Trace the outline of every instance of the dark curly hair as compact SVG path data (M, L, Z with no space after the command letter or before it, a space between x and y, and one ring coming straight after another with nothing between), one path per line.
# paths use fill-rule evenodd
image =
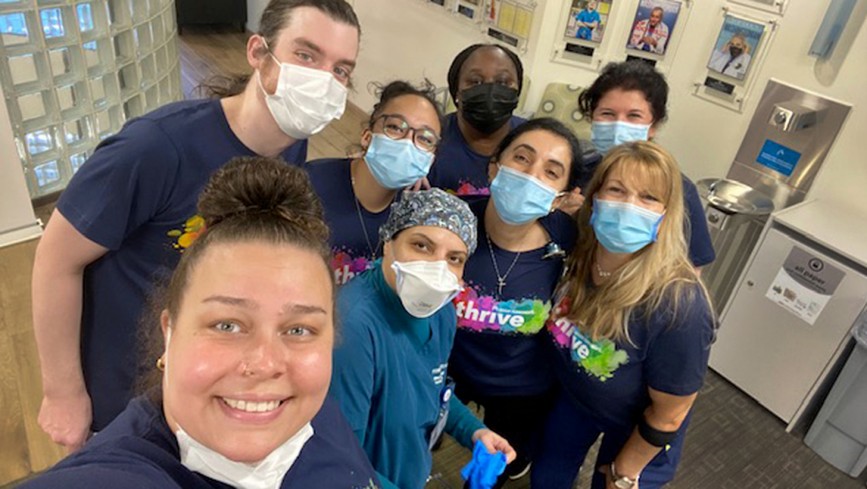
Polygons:
M625 91L639 91L643 93L645 98L651 107L654 123L663 122L667 116L668 84L663 76L646 62L637 60L607 64L591 86L581 93L578 100L580 111L586 119L592 119L592 114L605 94L614 89L619 89Z

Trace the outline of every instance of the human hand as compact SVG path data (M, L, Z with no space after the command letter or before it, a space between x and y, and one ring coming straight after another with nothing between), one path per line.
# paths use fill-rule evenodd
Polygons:
M642 40L643 43L648 44L655 47L657 44L657 40L650 36L645 36Z
M493 454L497 451L503 452L505 454L507 464L512 462L516 457L516 453L507 440L491 430L486 428L482 428L474 432L472 439L474 442L481 441L489 453Z
M92 409L91 400L86 391L83 390L68 396L57 397L44 395L40 408L37 421L42 430L55 442L65 447L68 453L72 453L82 447L90 435L90 427L92 420Z
M609 468L609 464L605 464L597 468L598 472L605 474L606 483L605 488L608 489L619 489L614 483ZM640 482L636 481L634 485L629 489L639 489Z
M582 193L580 188L576 187L562 198L557 205L556 208L570 215L575 215L583 205L585 198Z
M429 190L431 187L430 183L427 177L423 177L416 182L411 186L405 190L415 191L424 190Z

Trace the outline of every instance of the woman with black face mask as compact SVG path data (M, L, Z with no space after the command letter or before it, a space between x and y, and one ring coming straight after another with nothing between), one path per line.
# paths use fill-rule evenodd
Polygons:
M460 195L488 195L488 164L492 155L500 143L511 130L523 123L525 119L512 115L518 103L518 98L522 87L523 67L517 55L504 47L492 44L475 44L463 50L455 57L448 71L448 85L450 94L457 107L457 111L446 116L434 166L428 176L431 186L453 191Z

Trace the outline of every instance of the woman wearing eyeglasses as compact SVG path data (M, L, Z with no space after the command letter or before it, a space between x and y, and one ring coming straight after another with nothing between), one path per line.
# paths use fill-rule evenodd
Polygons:
M380 99L361 135L362 155L352 158L323 159L312 161L306 166L315 190L323 202L327 222L331 230L332 266L337 284L342 284L370 267L373 262L382 255L382 245L377 232L389 217L390 205L401 190L426 176L431 167L440 137L442 113L434 102L433 87L427 82L418 88L404 81L394 81L379 89Z

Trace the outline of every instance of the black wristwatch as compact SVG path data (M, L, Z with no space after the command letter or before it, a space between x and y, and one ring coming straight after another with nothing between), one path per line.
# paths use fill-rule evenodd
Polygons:
M630 489L636 486L639 480L638 475L634 479L618 474L616 470L615 464L616 463L612 462L609 467L610 475L612 479L614 486L618 489Z

